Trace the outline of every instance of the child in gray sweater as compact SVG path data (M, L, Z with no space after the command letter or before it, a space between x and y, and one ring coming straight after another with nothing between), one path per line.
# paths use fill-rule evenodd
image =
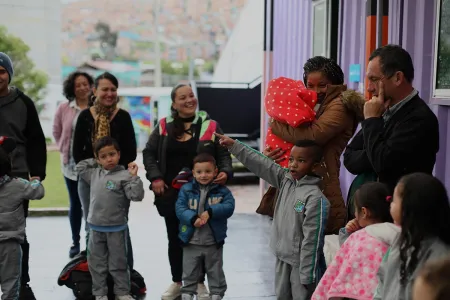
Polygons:
M23 208L23 200L40 199L44 198L44 189L39 180L28 181L20 178L11 178L12 165L9 154L15 149L15 141L10 138L6 138L2 136L0 139L0 284L2 291L2 299L18 299L21 280L21 262L22 252L20 244L24 242L26 223Z
M88 245L88 263L93 285L93 294L97 300L108 300L107 277L109 272L114 280L114 292L117 300L132 300L130 293L130 272L127 262L127 219L130 201L142 201L144 194L143 183L137 175L138 168L135 163L130 163L127 170L122 166L118 164L120 157L120 149L118 144L112 137L105 137L98 140L94 145L94 149L97 160L93 159L88 159L80 162L76 168L82 178L91 186L90 199L90 206L87 219L90 229Z
M325 260L323 252L324 236L324 231L328 217L330 204L321 191L320 186L321 179L312 172L320 164L323 154L322 148L315 142L311 140L305 140L297 141L291 151L289 160L288 169L283 168L261 153L240 142L223 135L217 134L220 144L224 146L253 173L278 189L279 193L275 208L269 246L276 257L275 288L277 299L288 300L309 300L322 276L325 268Z

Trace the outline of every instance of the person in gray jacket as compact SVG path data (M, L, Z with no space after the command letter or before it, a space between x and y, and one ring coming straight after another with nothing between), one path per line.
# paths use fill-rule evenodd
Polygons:
M130 272L127 261L127 240L128 222L127 218L130 205L130 201L142 201L144 194L143 183L137 175L138 167L134 162L130 163L127 170L119 164L120 154L120 149L117 141L107 136L100 139L95 143L94 152L97 159L89 159L79 162L76 168L80 177L90 185L90 205L87 220L89 225L90 233L88 244L88 264L92 279L93 294L97 300L108 300L107 277L110 273L114 281L114 292L117 300L132 300L130 293Z
M313 172L314 168L318 166L323 156L323 150L316 142L309 140L297 141L291 151L288 169L282 168L271 159L259 152L240 142L223 135L215 134L220 140L220 144L228 148L230 152L252 172L279 190L278 199L276 203L270 239L270 247L276 258L275 289L278 300L305 300L310 299L324 271L325 258L323 253L324 233L329 213L330 203L323 194L319 186L321 180Z
M25 228L26 224L23 212L23 204L24 200L37 199L42 199L44 195L44 189L39 180L35 179L30 182L24 179L12 177L12 167L10 153L14 150L16 145L13 139L0 136L0 284L2 292L1 300L14 300L19 299L19 294L21 283L21 262L22 256L21 243L23 243L25 238Z
M427 261L444 257L450 254L450 207L447 192L443 184L437 179L430 175L423 173L413 173L402 178L395 188L391 210L391 214L396 225L401 226L401 230L383 259L378 272L378 286L374 298L376 300L411 300L413 284L421 268Z

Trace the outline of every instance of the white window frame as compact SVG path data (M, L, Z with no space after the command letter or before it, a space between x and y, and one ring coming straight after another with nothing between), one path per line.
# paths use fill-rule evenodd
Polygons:
M436 9L435 32L434 58L433 79L433 98L442 98L450 100L450 89L438 89L436 88L437 80L437 67L438 59L439 43L440 21L441 16L440 14L441 10L442 0L437 0L436 3Z
M316 0L312 2L312 9L311 11L312 15L311 42L312 40L311 47L311 52L312 56L316 56L318 55L328 57L330 56L330 43L331 21L331 6L329 0ZM321 54L314 53L314 36L315 30L314 26L315 22L315 12L316 6L325 4L326 23L324 35L325 37L324 43L325 53L319 53Z

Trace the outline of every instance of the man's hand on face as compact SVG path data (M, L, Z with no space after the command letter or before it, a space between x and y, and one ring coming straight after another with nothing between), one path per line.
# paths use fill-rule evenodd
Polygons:
M367 101L364 106L364 117L365 119L372 118L380 118L389 106L390 102L390 99L385 99L384 88L384 84L381 79L378 83L379 89L378 96L373 96L371 100Z

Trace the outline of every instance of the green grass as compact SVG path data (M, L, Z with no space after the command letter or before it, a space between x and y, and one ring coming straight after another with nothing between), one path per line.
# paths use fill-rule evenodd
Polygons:
M64 178L61 172L60 159L60 155L58 151L49 151L47 154L47 163L46 178L43 183L45 190L45 197L41 200L30 201L30 207L35 208L46 208L50 207L63 208L69 207L69 198L65 183Z

